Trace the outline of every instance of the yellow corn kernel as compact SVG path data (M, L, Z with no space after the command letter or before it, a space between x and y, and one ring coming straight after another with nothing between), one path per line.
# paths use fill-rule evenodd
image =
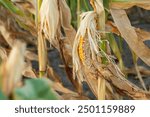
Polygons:
M79 57L82 63L83 61L84 63L85 58L83 46L84 42L84 39L81 35L79 44L78 49Z

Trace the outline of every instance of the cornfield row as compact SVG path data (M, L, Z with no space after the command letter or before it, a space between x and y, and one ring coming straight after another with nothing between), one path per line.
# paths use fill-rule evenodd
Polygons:
M90 91L94 94L95 98L100 100L111 99L124 99L124 97L128 97L128 99L150 99L150 93L143 80L143 75L150 76L150 72L148 69L141 67L137 64L139 58L148 66L150 66L150 50L148 46L143 43L150 39L150 32L132 26L126 11L134 6L150 11L150 0L0 0L0 76L0 99L80 99L90 99L84 91L83 82L87 83ZM131 50L134 66L134 70L142 87L139 87L129 81L127 77L129 69L127 68L123 61L122 52L122 45L116 41L116 36L119 37L121 43L125 40ZM52 64L48 57L49 51L55 48L59 53L63 63L62 67L66 74L66 78L70 81L73 89L68 88L63 84L62 79L54 69L51 64ZM38 70L34 69L33 61L39 65Z

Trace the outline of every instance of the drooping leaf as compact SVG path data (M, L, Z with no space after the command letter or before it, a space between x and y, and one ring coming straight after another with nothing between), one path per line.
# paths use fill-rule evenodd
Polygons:
M119 10L111 9L111 13L115 23L122 36L128 44L130 48L134 51L137 56L143 60L146 64L150 66L150 49L145 45L144 45L143 41L138 38L140 37L138 37L136 32L133 27L132 27L128 17L127 16L126 12L123 10Z

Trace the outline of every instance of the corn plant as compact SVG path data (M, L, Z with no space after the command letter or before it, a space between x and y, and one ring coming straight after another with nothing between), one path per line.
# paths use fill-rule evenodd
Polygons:
M19 0L0 0L0 10L3 14L0 14L0 86L0 99L80 99L90 99L85 93L83 89L82 83L86 82L97 99L122 99L124 94L133 99L150 99L150 94L145 85L141 73L140 68L137 63L138 57L150 67L150 58L149 60L150 53L149 49L143 42L149 38L150 36L149 32L139 29L133 27L127 15L126 10L134 6L140 7L150 11L150 0L68 0L27 0L23 1ZM127 69L124 63L122 55L122 45L124 39L129 46L132 53L136 73L144 89L138 87L130 82L127 77L128 73L125 72ZM59 52L63 65L66 76L71 83L74 90L67 89L61 81L61 77L56 73L52 67L48 57L49 51L47 51L52 48L55 48ZM32 64L33 61L39 64L38 70L35 70ZM119 45L115 38L116 35L119 37ZM145 73L149 75L149 72L144 69ZM112 20L110 21L110 16Z

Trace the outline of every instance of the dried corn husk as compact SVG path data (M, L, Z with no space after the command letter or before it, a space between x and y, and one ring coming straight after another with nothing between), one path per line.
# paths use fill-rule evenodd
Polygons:
M100 51L99 44L102 42L100 34L97 30L96 28L97 26L95 18L97 17L97 14L93 11L89 12L87 12L81 15L81 24L78 30L74 44L73 49L73 59L74 67L73 65L74 71L74 75L77 74L77 76L81 82L85 80L88 83L92 90L95 95L98 96L98 94L100 94L99 99L105 99L105 83L102 83L104 79L99 75L98 76L98 72L95 67L94 62L98 64L101 64L101 58L99 57L103 56L103 55L108 57L105 52L101 50L102 53L100 53ZM98 90L98 84L102 84L99 86L101 90L102 91ZM98 79L102 79L103 80L98 82ZM104 97L103 95L104 93Z
M71 14L68 6L67 5L66 0L45 0L44 2L43 0L40 10L40 28L39 32L44 34L43 38L42 36L43 39L46 38L49 40L50 44L57 48L60 53L63 60L65 66L65 70L69 79L71 82L79 92L81 92L80 83L79 85L78 81L73 80L72 75L72 68L70 68L70 67L72 63L71 58L72 60L72 53L71 55L72 49L72 47L74 39L76 32L71 25ZM65 35L63 34L62 29L63 28ZM47 10L45 13L45 9ZM67 16L67 21L66 19Z
M73 62L74 78L76 74L78 79L82 82L82 81L86 81L95 95L97 97L100 99L106 97L107 93L109 92L112 97L118 97L118 96L114 96L114 94L116 95L116 92L121 95L128 95L128 96L133 98L134 99L149 99L150 97L150 93L144 91L128 81L124 77L124 76L120 70L111 57L111 56L106 53L99 47L100 43L107 40L102 40L102 36L99 30L97 30L97 23L96 19L97 17L97 13L93 11L90 12L87 12L82 14L81 19L81 24L78 30L74 44L73 49ZM110 84L111 88L107 85L106 94L105 90L103 90L104 86L102 85L98 85L98 82L102 82L99 80L102 79L106 80L105 82ZM101 62L102 57L103 57L107 58L108 64L102 64L102 60ZM105 95L105 96L100 93L98 91L105 93Z
M39 16L40 18L40 30L41 34L43 32L45 37L49 40L52 45L55 43L53 42L55 39L58 28L59 20L59 14L58 5L58 1L56 0L44 0L41 5Z

